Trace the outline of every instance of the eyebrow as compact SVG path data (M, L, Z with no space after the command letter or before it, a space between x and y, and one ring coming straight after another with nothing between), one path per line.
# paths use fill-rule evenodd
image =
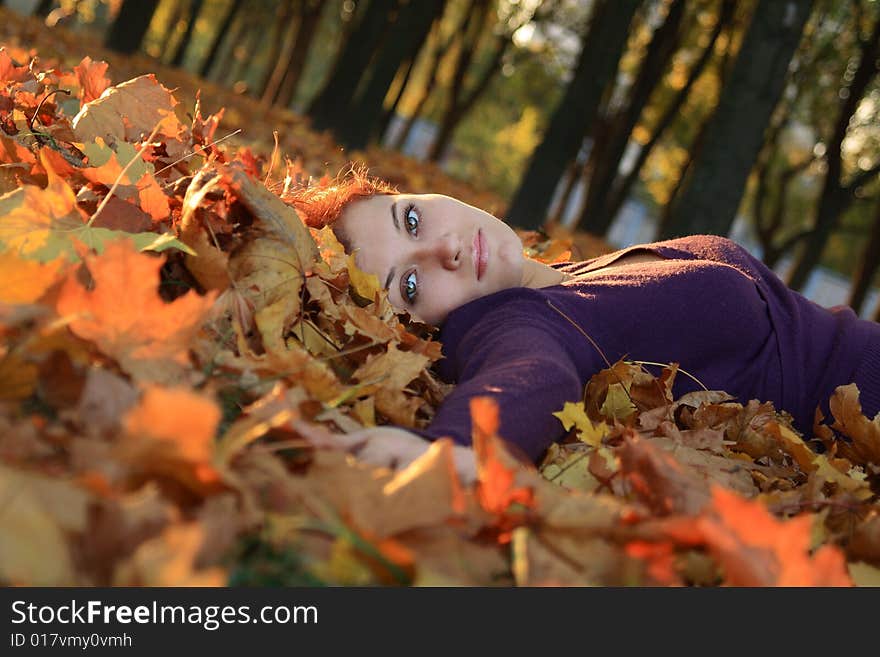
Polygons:
M397 205L397 201L394 201L390 207L391 217L394 225L397 231L400 232L400 226L398 221L396 209ZM396 272L396 267L392 266L385 281L384 288L389 290L390 284Z

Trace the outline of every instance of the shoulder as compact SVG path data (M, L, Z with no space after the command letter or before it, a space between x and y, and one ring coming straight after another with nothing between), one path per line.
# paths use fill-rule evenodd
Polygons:
M509 357L521 350L534 350L537 344L543 349L552 350L564 343L564 328L560 324L558 314L552 311L547 294L541 289L514 287L473 300L451 312L441 329L439 338L443 346L444 361L439 365L441 376L449 378L462 362L478 352L486 354L493 352L495 357Z

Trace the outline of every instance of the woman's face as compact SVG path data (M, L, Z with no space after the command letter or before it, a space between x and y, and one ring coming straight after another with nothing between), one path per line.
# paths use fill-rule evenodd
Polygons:
M351 202L333 225L347 238L359 268L378 277L381 285L387 288L392 305L405 310L422 322L440 326L452 310L476 298L522 284L524 259L521 241L508 225L488 213L450 197L436 194L408 195L375 195Z

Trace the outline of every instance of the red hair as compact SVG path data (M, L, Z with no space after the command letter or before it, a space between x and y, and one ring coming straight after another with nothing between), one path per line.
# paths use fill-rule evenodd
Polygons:
M351 166L348 170L341 173L333 179L322 178L319 182L288 190L282 197L284 201L294 206L303 221L312 228L320 228L333 225L347 205L354 200L380 194L394 194L399 191L391 184L381 179L367 175L367 166Z

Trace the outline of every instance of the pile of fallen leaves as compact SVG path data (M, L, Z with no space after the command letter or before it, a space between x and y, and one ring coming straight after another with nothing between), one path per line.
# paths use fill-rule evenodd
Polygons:
M437 440L426 454L399 473L365 466L342 452L316 448L294 431L292 421L307 419L344 432L385 423L415 427L427 425L449 388L430 369L441 353L433 330L392 309L376 278L359 271L328 230L307 230L284 198L309 177L300 162L286 162L283 178L249 149L228 152L215 143L219 115L203 116L197 100L188 118L171 93L148 74L111 87L105 64L85 59L71 71L23 60L21 52L0 50L0 446L0 580L6 584L74 585L325 584L505 585L564 584L633 585L846 585L876 580L880 563L880 420L863 417L854 385L839 388L831 400L832 424L817 415L812 448L769 403L735 404L720 390L673 397L674 362L655 377L637 363L620 361L589 380L583 400L569 404L557 414L570 435L551 449L538 470L511 458L497 432L497 410L489 399L472 404L479 481L465 488L455 475L450 441ZM530 253L552 260L565 257L568 244L531 235L525 241Z

